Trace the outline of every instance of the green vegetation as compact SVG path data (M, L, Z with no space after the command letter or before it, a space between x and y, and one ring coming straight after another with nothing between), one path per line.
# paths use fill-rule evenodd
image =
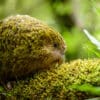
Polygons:
M90 32L90 34L98 40L100 41L100 0L0 0L0 20L1 20L9 16L20 14L20 15L28 15L36 18L39 19L50 26L50 27L53 27L53 29L56 29L63 37L65 41L67 47L67 49L65 54L66 62L65 64L63 64L57 68L52 66L52 68L49 70L36 71L36 73L33 75L29 77L24 78L22 80L17 79L16 82L12 82L13 83L13 88L11 90L5 90L2 86L0 86L0 100L3 100L6 99L6 100L83 100L86 99L86 100L99 100L100 98L100 60L99 59L100 58L100 49L97 48L97 46L92 43L91 42L86 36L86 35L84 34L83 29L87 29ZM10 62L11 65L14 63L14 61L8 59L11 59L11 54L10 53L8 53L8 55L5 54L3 53L2 45L3 41L1 42L1 37L0 37L0 60L4 60L3 62L5 66L5 59L2 59L2 56L7 56L7 57L3 57L6 58L7 61ZM7 35L6 33L11 33L11 30L17 31L16 27L9 28L9 25L11 25L11 23L9 23L9 25L7 27L5 26L3 27L3 29L1 28L2 21L0 21L0 36L4 29L5 31L3 34L6 34ZM16 50L15 51L20 51L20 49L23 49L23 48L27 51L24 52L22 53L16 54L18 56L18 55L26 56L24 55L25 53L27 54L27 56L31 56L32 51L31 54L29 49L25 49L26 48L26 46L23 47L23 46L18 49L16 48ZM26 33L28 33L28 31L26 31L26 28L28 28L28 26L23 25L21 26L21 33L22 31L26 31ZM11 48L13 48L14 45L12 46L12 45L7 46L9 43L6 45L6 42L5 42L5 45L7 46L7 50L13 50ZM9 41L9 39L11 40L10 42L13 40L11 39L13 37L9 36L9 38L6 36L6 39L4 39L5 41ZM28 41L25 40L26 45L31 43L30 42L32 40L28 39ZM30 65L28 65L29 64L31 63L29 61L27 65L29 66L28 69L28 71L32 70ZM18 61L22 66L21 68L24 68L26 65L23 67L24 60L23 62ZM0 73L2 73L1 66L2 66L2 64L1 61L0 61ZM21 37L19 36L19 41L23 40L20 38L25 37L23 36ZM14 74L18 76L17 73L14 73L12 76L14 76ZM42 42L39 42L42 48ZM5 27L8 28L8 30L5 30ZM27 67L26 68L25 71L27 73ZM8 69L11 68L11 66L8 66L9 68ZM19 66L16 66L16 70ZM19 73L18 74L23 74L21 72ZM40 61L41 58L37 60ZM25 61L25 63L27 63L27 60ZM38 39L40 41L41 39ZM53 57L56 57L55 55ZM5 71L8 71L8 70L5 70ZM13 44L14 42L11 43ZM53 40L55 40L54 38ZM26 42L28 42L27 44ZM38 45L37 47L39 47ZM28 52L28 54L26 52ZM51 57L50 59L52 59ZM78 58L79 60L77 60ZM49 64L51 66L51 64ZM2 75L2 77L4 76ZM43 28L44 31L44 28ZM36 65L37 65L37 62ZM19 70L22 71L22 70ZM32 38L32 37L30 36ZM99 43L100 44L100 42ZM34 48L34 46L33 47Z
M64 37L65 38L68 49L66 55L66 59L71 60L71 59L82 58L93 58L98 57L97 53L99 53L99 52L95 46L90 42L81 30L81 28L85 28L93 35L100 40L99 30L100 28L100 24L99 26L100 20L100 13L99 0L81 0L83 1L77 0L33 0L10 0L1 0L0 3L0 19L2 19L6 17L11 15L22 14L30 15L31 16L41 20L48 24L50 26L51 26L61 33Z
M28 78L25 80L21 80L16 83L14 83L14 88L10 91L5 91L2 89L0 89L2 91L0 91L2 95L1 97L4 96L8 100L44 100L54 100L58 98L58 100L82 100L95 97L99 97L100 95L100 74L100 60L98 59L94 59L90 60L88 59L82 60L78 59L80 60L73 61L69 63L62 64L62 65L58 67L52 68L49 70L40 71L32 76L33 77Z

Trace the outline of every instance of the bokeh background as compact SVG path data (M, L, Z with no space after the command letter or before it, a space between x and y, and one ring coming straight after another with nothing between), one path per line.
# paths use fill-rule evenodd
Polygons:
M46 23L50 26L54 28L55 30L60 32L64 38L66 42L67 48L66 56L66 60L69 61L75 59L82 58L80 59L89 58L96 58L100 57L99 51L96 46L91 43L85 35L83 31L84 28L88 30L91 34L92 35L99 40L100 40L100 0L0 0L0 20L4 19L6 17L11 15L22 14L29 15L36 18L41 20Z

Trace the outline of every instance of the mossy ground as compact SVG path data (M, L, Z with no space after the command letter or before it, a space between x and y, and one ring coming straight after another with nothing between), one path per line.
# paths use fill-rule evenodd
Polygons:
M15 83L13 89L9 91L6 91L2 89L1 94L1 98L6 98L6 100L83 100L89 98L100 96L98 92L98 94L91 94L93 93L86 91L88 92L83 92L72 87L75 85L78 85L89 84L93 86L100 86L100 60L98 59L87 60L83 60L79 59L79 60L72 61L69 63L62 64L62 65L56 68L57 67L49 69L51 70L46 70L38 72L31 77L24 80L20 80Z

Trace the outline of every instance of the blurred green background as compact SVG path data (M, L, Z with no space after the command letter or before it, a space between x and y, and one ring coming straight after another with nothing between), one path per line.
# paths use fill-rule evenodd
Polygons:
M64 38L66 42L67 47L66 58L67 62L69 60L80 58L84 59L85 58L95 58L100 57L99 51L96 46L92 44L84 34L85 33L81 30L85 28L91 33L91 34L99 40L100 40L100 0L0 0L0 20L1 20L6 17L11 15L22 14L29 15L41 20L46 23L53 28L61 33Z

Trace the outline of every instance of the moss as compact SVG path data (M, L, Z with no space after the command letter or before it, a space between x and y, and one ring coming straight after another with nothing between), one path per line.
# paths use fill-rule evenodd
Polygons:
M27 15L15 15L17 16L12 16L4 19L4 20L1 21L0 26L0 80L4 81L6 80L10 80L14 78L17 79L25 76L25 77L34 72L37 70L44 69L55 66L58 62L60 65L63 61L63 55L65 51L65 44L63 39L61 35L53 29L46 25L42 22L34 18Z
M6 96L6 99L11 100L47 100L83 100L87 98L100 96L100 95L92 94L90 93L92 92L81 91L74 88L73 87L74 85L78 85L89 84L93 86L100 86L100 61L99 59L95 59L89 60L89 59L84 60L78 59L80 60L76 60L69 63L62 64L62 65L58 67L52 68L49 70L40 71L35 74L31 77L26 79L27 80L21 80L14 84L14 88L10 91L5 93L10 94L10 96Z

